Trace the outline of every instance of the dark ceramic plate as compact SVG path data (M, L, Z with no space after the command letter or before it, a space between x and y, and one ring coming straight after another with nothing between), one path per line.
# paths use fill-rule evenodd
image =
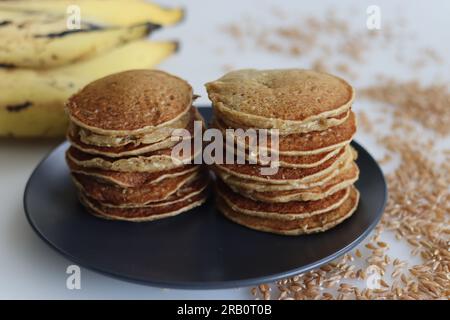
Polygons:
M28 181L24 197L25 212L32 227L45 242L72 261L84 267L126 280L161 287L199 289L240 287L272 281L304 272L328 262L344 254L360 243L377 224L385 206L387 191L382 172L373 158L358 143L352 142L359 154L357 162L361 172L360 178L356 185L361 194L359 206L353 216L336 227L324 233L294 237L275 235L251 230L231 222L217 212L211 199L205 204L185 214L155 222L143 223L117 222L102 220L88 214L78 201L75 188L71 181L64 157L68 144L64 143L58 147L38 165ZM207 120L211 117L210 108L199 108Z

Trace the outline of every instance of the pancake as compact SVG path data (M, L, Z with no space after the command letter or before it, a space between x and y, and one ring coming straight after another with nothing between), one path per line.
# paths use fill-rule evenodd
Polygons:
M177 144L181 139L176 140L172 140L170 137L160 141L154 143L148 144L143 145L143 144L138 145L128 144L123 146L117 147L112 147L96 146L88 145L81 141L79 137L68 135L67 138L70 142L72 146L86 153L104 156L112 158L117 158L129 156L134 156L171 147Z
M234 222L246 227L256 230L283 235L297 235L321 232L328 230L350 217L356 210L359 199L359 193L353 186L348 197L339 207L324 213L315 215L305 218L301 218L288 221L284 220L265 218L238 213L231 208L219 197L217 200L218 209L228 218Z
M80 200L92 214L98 217L113 220L119 220L139 222L153 221L174 216L192 209L203 204L206 200L206 193L200 193L175 204L170 204L153 208L146 208L142 207L136 208L114 208L102 206L92 201L81 195Z
M170 136L162 141L150 144L141 144L137 145L133 144L127 144L123 146L117 147L94 146L83 143L79 136L72 133L68 133L67 137L72 146L83 152L91 154L100 155L113 158L138 155L172 147L181 141L183 138L174 139ZM192 108L189 114L190 116L190 121L185 129L189 131L191 135L184 139L193 138L194 132L194 121L203 121L203 119L195 108Z
M133 207L145 205L154 202L162 201L168 198L179 190L182 186L195 180L199 180L200 176L197 172L194 172L183 175L163 180L157 183L152 183L134 188L122 188L114 186L110 184L100 182L94 178L78 174L73 174L73 179L75 184L83 193L88 194L91 199L110 204L123 207Z
M217 118L220 118L221 120L226 126L236 128L247 128L270 129L276 129L280 135L307 133L317 131L322 131L327 129L341 124L347 120L349 113L349 109L341 113L334 116L328 117L323 119L315 120L304 123L300 125L293 125L289 127L279 128L275 126L263 127L257 127L248 123L248 122L239 121L239 119L230 119L225 115L224 115L213 105L214 112Z
M354 89L342 79L323 73L301 69L263 70L245 69L231 72L217 80L206 84L208 95L216 112L223 118L245 125L260 128L277 128L281 131L300 132L315 130L325 127L328 118L344 113L350 108L355 96Z
M191 197L200 193L206 194L207 196L208 192L207 188L209 184L209 179L199 179L186 185L181 188L174 194L170 196L166 199L162 201L150 203L139 207L144 208L156 208L169 205L176 204L180 202L184 201ZM120 206L116 206L108 204L101 204L109 207L116 208L120 208Z
M91 213L96 216L107 219L138 222L151 221L174 216L198 206L205 202L207 198L207 193L205 190L206 183L198 189L188 188L182 188L182 192L177 193L177 199L173 198L165 202L160 202L142 207L132 208L125 208L106 206L96 201L89 198L84 194L80 192L80 200Z
M103 169L108 170L124 172L153 172L173 169L184 165L192 163L194 158L201 154L202 150L196 150L194 146L193 140L190 150L194 150L194 153L186 154L183 152L178 156L172 157L173 148L168 148L135 156L116 158L94 155L83 152L72 146L68 150L66 156L77 165L82 167Z
M278 155L279 161L278 159L280 167L297 168L309 168L318 166L340 153L345 147L340 147L333 150L327 151L320 153L298 156Z
M293 201L313 201L322 199L331 195L354 184L358 180L359 174L359 170L357 166L354 162L351 162L349 166L345 168L335 176L328 180L323 184L319 186L315 186L308 188L301 188L288 190L256 191L253 189L245 189L237 186L230 185L230 188L236 192L248 198L258 201L269 203L281 203Z
M304 155L298 156L293 156L278 154L278 162L281 167L296 168L308 168L315 167L320 165L331 158L339 153L344 146L333 150L327 151L321 153ZM249 156L249 150L245 150L245 157L246 161L251 161L256 162L260 165L264 165L264 163L261 159L258 152L256 152ZM227 153L232 152L236 153L236 146L231 145L226 143L226 147Z
M227 174L238 178L243 179L270 184L288 184L304 183L317 179L326 175L339 167L339 165L348 159L353 157L351 150L347 148L341 150L338 154L332 157L317 167L307 168L291 168L279 167L277 173L270 175L262 175L261 170L264 166L249 164L215 164L214 168L223 174Z
M72 132L74 136L78 136L81 142L88 145L103 147L121 147L130 144L137 146L141 144L150 144L159 142L171 136L173 131L178 128L185 128L188 124L191 118L190 111L177 118L177 120L173 121L168 125L164 126L159 126L149 133L126 135L101 135L82 128L72 123L71 124L70 132Z
M217 180L216 187L217 196L221 198L234 212L260 217L283 220L292 220L300 218L304 218L323 213L338 208L346 199L350 193L350 188L343 189L329 196L319 200L309 201L293 201L281 203L266 203L249 199L235 192L228 187L221 180Z
M183 114L188 112L192 104L193 98L192 88L186 81L162 71L152 70L131 70L110 75L90 83L67 101L66 107L70 120L78 126L98 134L107 135L127 135L149 133L160 127L168 126L179 119Z
M308 189L326 184L332 179L336 177L339 173L350 165L356 159L357 155L356 151L352 148L350 148L351 152L351 156L338 165L336 169L332 170L324 175L307 181L285 181L284 183L274 184L270 184L263 181L255 181L232 175L226 172L218 170L214 166L212 167L215 174L227 184L233 188L245 191L256 192L276 191Z
M281 155L292 156L298 156L322 153L342 147L350 143L356 131L356 118L354 113L350 111L349 115L342 124L329 128L323 131L314 131L307 133L303 133L283 135L279 135L279 144L278 149L273 152L277 152ZM224 132L229 126L225 125L222 120L215 119L212 126ZM261 150L271 150L270 138L268 139L266 149L262 145ZM245 141L238 141L238 144L248 149L248 145L243 143Z
M182 166L174 169L152 172L122 172L92 168L81 167L71 160L66 155L66 161L71 172L82 175L95 178L100 181L118 186L124 188L131 188L146 185L153 183L157 183L161 181L197 171L201 168L191 164Z

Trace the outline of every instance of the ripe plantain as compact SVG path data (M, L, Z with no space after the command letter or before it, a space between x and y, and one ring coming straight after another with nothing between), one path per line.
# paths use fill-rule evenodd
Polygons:
M24 11L39 11L62 15L66 15L68 7L72 5L78 6L81 10L81 16L82 20L94 21L99 24L129 26L129 25L150 22L161 25L172 25L180 21L183 17L183 10L179 8L173 9L164 8L155 4L139 0L17 0L13 1L0 2L0 9L4 9Z
M170 55L176 50L177 46L175 42L152 42L144 40L139 40L115 49L106 54L98 56L92 59L45 71L38 71L26 69L11 69L5 68L0 70L0 96L0 136L31 137L47 137L64 136L67 125L67 120L64 111L64 104L68 97L93 80L114 73L130 69L151 68Z
M68 64L90 58L113 48L146 36L159 26L149 23L125 27L97 27L90 24L84 25L78 30L66 30L66 19L63 15L59 17L43 13L20 13L0 10L0 31L0 65L9 66L41 69L42 68L51 68Z

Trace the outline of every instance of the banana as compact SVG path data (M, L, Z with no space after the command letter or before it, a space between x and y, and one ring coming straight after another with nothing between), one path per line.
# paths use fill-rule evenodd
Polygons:
M0 26L0 65L30 68L51 68L68 64L90 58L120 45L146 36L159 26L149 23L126 27L119 27L99 28L88 26L80 30L68 31L65 27L65 18L57 20L53 17L32 15L27 19L12 19L0 11L0 21L11 21ZM58 24L62 22L62 27Z
M98 56L92 59L45 71L37 71L26 69L0 69L0 76L0 121L0 136L31 137L55 137L64 135L67 127L67 121L63 106L68 97L93 80L114 73L130 69L151 68L170 55L177 49L177 44L173 42L151 42L144 40L139 40L115 49L106 54Z
M134 24L149 22L161 25L172 25L178 22L182 19L184 14L183 10L179 8L173 9L164 8L155 4L138 0L18 0L12 1L0 2L0 9L16 10L23 11L42 11L66 16L68 7L72 5L78 6L81 10L81 16L82 20L88 20L109 25L115 25L128 26Z

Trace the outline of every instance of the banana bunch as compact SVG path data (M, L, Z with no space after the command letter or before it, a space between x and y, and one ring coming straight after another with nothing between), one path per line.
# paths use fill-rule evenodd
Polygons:
M149 41L144 39L153 31L163 26L173 25L182 19L183 11L179 9L169 9L141 0L17 0L13 1L0 1L0 136L29 137L49 137L64 136L67 126L67 120L64 111L64 104L68 97L93 80L109 74L129 69L152 68L177 50L177 43L172 41ZM79 9L81 19L76 29L68 28L69 13L74 6Z

